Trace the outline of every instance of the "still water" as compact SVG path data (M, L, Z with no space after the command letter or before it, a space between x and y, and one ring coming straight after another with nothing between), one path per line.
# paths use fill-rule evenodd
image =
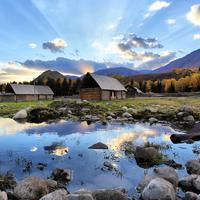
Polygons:
M30 175L46 177L50 176L52 170L58 167L72 170L73 174L73 179L66 188L70 191L82 188L94 189L97 188L108 188L125 187L131 194L141 178L142 179L145 169L139 167L133 159L126 157L121 149L122 143L130 141L137 145L143 144L145 142L155 142L159 144L164 143L171 145L171 148L162 152L168 155L172 159L180 163L185 164L187 160L198 157L192 152L193 144L172 144L170 140L170 134L182 132L175 130L169 126L161 124L152 125L139 123L122 125L116 124L112 124L105 126L98 124L91 124L67 121L62 120L52 124L43 123L39 124L19 123L11 119L0 118L0 172L5 172L9 170L15 173L18 180ZM103 142L109 146L109 150L96 150L88 149L88 147L97 142ZM104 161L112 162L117 169L117 172L109 171L102 171ZM23 172L23 161L32 161L33 167L30 172ZM58 143L60 147L52 151L46 151L47 147ZM43 171L36 168L38 162L47 164ZM177 171L181 177L186 174L185 168Z

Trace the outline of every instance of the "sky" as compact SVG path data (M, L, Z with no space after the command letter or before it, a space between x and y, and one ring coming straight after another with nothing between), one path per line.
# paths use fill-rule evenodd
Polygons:
M123 66L139 70L143 69L152 70L161 67L173 60L200 48L200 0L90 0L0 0L0 82L14 81L27 81L31 80L47 69L57 70L65 74L70 74L81 75L87 72L92 72L99 69L119 66Z

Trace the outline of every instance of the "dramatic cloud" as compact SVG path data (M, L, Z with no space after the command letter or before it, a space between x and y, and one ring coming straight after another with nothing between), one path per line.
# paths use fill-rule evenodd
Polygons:
M165 22L170 25L176 24L176 20L174 19L169 19Z
M43 49L48 49L52 52L54 53L59 52L63 52L64 48L68 47L67 46L67 43L61 38L58 38L54 39L54 40L43 43Z
M159 55L155 58L147 62L143 63L138 66L138 68L145 69L155 69L165 65L172 61L176 58L176 54L175 52L167 51L165 53L164 51L162 55Z
M18 81L29 81L36 77L37 76L41 73L42 73L42 70L40 69L31 68L24 66L19 63L15 62L8 62L6 63L0 63L0 82Z
M195 40L200 39L200 34L194 34L193 37Z
M170 2L157 0L158 1L156 1L150 5L149 10L151 12L157 11L167 7L170 6L171 3Z
M33 49L37 47L37 44L33 43L29 43L28 45L30 48L34 48Z
M122 51L131 50L129 49L136 48L153 49L156 48L163 48L163 46L154 38L145 38L139 37L134 34L131 33L129 34L122 39L121 43L119 43L119 46Z
M190 7L190 11L186 14L186 18L192 23L196 26L200 26L200 4L195 4L197 5L194 5Z

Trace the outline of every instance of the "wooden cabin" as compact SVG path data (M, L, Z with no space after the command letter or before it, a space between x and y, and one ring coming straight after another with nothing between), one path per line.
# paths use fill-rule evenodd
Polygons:
M54 96L54 94L50 87L49 86L33 85L14 84L13 84L10 84L11 88L11 90L14 94L15 97L15 101L23 101L40 100L52 100Z
M83 78L81 82L80 89L80 98L83 100L107 100L118 99L122 99L126 98L126 90L124 87L118 80L111 77L93 74L87 73Z
M127 98L128 97L142 96L144 93L138 88L131 85L126 85L125 87L127 91L126 96L127 94Z

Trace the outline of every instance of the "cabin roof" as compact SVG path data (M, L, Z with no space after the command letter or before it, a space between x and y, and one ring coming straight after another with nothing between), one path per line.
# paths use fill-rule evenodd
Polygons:
M96 82L102 90L107 90L122 91L126 91L125 87L116 79L111 77L101 75L91 74L90 75Z
M15 94L32 95L36 94L39 95L51 95L55 94L53 92L49 86L34 85L30 85L16 84L11 84L11 86Z

